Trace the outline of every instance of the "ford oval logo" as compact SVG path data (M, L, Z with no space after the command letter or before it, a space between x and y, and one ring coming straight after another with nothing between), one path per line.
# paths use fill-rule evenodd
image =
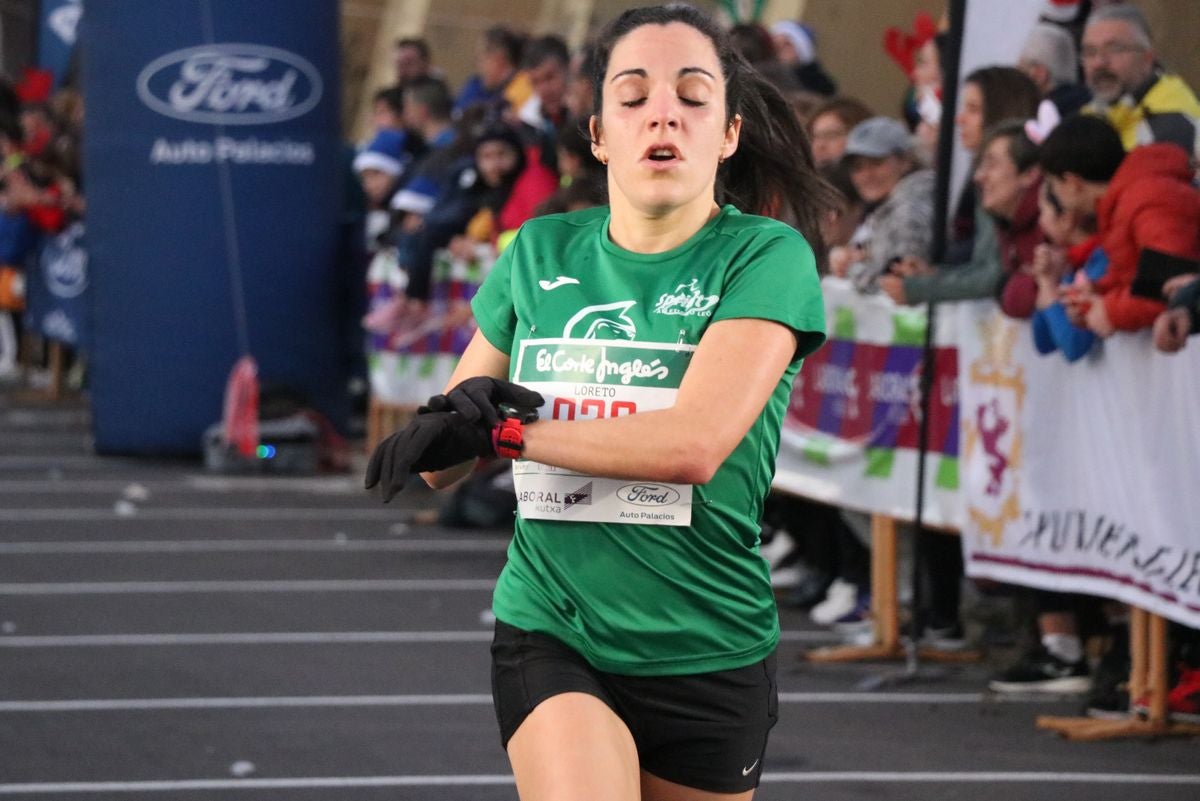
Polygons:
M48 289L54 296L64 299L74 298L82 294L88 285L87 267L87 253L81 248L70 248L56 258L43 263L45 282Z
M188 122L229 125L248 125L276 123L300 117L313 109L322 97L323 84L319 73L310 62L289 51L263 45L227 43L192 47L166 54L149 63L137 78L137 95L149 108L163 115Z
M680 493L669 486L645 482L623 485L617 492L618 497L625 502L641 506L667 506L680 500Z

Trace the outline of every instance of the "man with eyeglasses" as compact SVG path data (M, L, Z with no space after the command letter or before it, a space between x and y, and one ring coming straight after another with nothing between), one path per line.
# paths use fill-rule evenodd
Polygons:
M1157 61L1148 23L1138 8L1127 3L1100 8L1091 14L1085 26L1080 53L1085 79L1095 99L1085 110L1107 118L1117 130L1126 150L1153 142L1174 142L1195 156L1200 157L1200 143L1196 134L1200 128L1200 103L1193 92L1179 76L1166 73Z

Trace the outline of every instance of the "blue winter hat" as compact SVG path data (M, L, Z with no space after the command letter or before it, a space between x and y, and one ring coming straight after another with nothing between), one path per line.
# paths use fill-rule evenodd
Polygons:
M366 147L356 155L352 166L356 172L372 169L377 170L393 177L397 177L403 172L408 156L404 149L407 136L406 132L389 129L380 129Z
M809 64L816 60L816 38L813 29L805 24L789 20L784 20L775 23L771 28L771 33L785 37L791 44L801 64Z

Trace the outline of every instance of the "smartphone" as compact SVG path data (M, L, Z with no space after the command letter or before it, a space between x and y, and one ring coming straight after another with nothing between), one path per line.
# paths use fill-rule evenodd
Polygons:
M1200 260L1191 259L1167 254L1147 248L1140 252L1136 275L1131 286L1131 294L1137 296L1160 301L1164 300L1163 289L1165 283L1176 276L1187 274L1200 273Z

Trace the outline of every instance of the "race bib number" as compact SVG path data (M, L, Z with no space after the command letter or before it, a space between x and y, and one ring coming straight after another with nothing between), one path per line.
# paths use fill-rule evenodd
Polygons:
M615 341L568 339L523 340L514 371L514 381L542 394L546 402L541 411L543 418L568 421L608 418L673 407L681 381L695 349L692 345L665 345ZM691 525L692 485L616 479L592 476L527 460L518 460L513 467L519 514L528 519L682 526Z

